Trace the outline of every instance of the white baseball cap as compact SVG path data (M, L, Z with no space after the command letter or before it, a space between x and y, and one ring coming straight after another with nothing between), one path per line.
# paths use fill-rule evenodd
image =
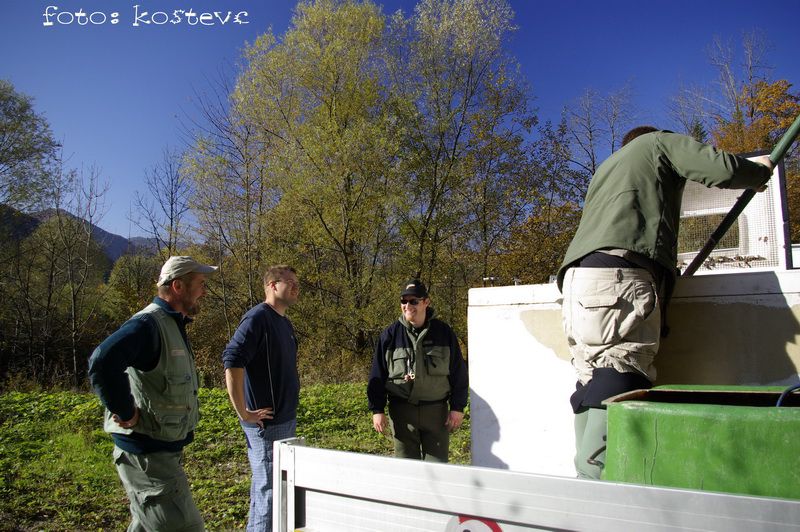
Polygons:
M214 273L219 267L202 264L187 256L172 256L166 261L161 270L157 285L162 287L175 279L190 273L200 273L207 274Z

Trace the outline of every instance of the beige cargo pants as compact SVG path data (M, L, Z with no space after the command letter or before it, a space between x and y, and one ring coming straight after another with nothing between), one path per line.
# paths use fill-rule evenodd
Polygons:
M580 383L585 384L591 379L594 368L612 368L622 373L636 372L646 377L652 382L656 377L654 359L659 347L661 318L657 288L651 274L644 269L630 268L573 268L567 270L563 284L563 323L573 361Z

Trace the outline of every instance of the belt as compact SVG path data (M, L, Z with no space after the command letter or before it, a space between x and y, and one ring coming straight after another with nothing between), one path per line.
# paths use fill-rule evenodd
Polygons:
M390 404L409 404L415 406L423 406L439 404L447 402L447 398L436 400L420 400L415 402L411 402L404 398L399 397L395 396L389 396L388 399Z

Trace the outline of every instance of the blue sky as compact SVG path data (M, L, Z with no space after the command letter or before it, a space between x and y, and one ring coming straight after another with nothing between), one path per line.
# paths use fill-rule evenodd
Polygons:
M144 192L143 172L157 163L165 147L183 148L183 125L194 112L193 95L207 91L221 71L233 72L243 46L271 27L278 36L286 30L296 1L289 0L0 0L0 77L11 81L17 90L35 98L35 109L47 118L72 167L96 167L111 187L105 198L105 215L100 224L104 229L128 237L142 232L127 219L135 191ZM717 75L708 62L707 50L716 36L738 46L743 32L762 29L772 47L768 55L773 79L787 79L800 91L800 63L799 0L670 0L579 0L511 0L519 29L508 46L520 62L542 118L557 119L561 108L590 87L606 93L631 82L640 121L668 127L666 104L681 84L710 84ZM136 13L171 12L176 9L232 14L225 25L133 25ZM413 10L414 0L378 0L385 12ZM81 9L105 24L59 24ZM44 11L52 13L53 26L45 27ZM233 23L238 12L247 12L239 18L249 24Z

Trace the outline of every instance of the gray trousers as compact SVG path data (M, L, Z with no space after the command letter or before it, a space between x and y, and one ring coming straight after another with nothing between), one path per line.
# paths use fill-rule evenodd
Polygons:
M160 452L145 454L133 454L122 450L115 446L113 454L115 464L129 499L132 519L127 532L152 532L156 531L173 532L204 531L204 521L193 500L187 478L182 466L182 452Z
M443 401L431 404L417 405L397 401L389 403L389 413L394 439L395 456L400 458L419 459L435 462L448 462L449 440L449 432L445 424L448 418L449 410L447 402Z

